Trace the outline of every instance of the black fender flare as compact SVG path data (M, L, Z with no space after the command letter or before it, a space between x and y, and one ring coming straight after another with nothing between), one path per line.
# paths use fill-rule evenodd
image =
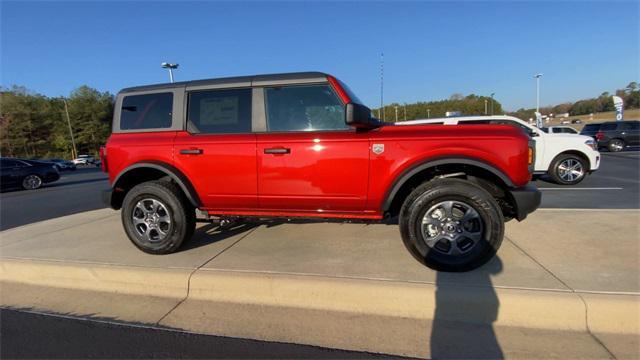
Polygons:
M114 180L112 188L114 189L118 188L118 182L128 173L133 170L143 168L149 168L163 172L178 184L191 204L197 208L201 206L201 203L198 195L195 189L187 177L179 170L173 166L163 162L153 161L136 162L122 170L120 173Z
M491 173L499 178L507 187L511 188L515 187L510 178L503 172L495 167L481 160L463 157L447 157L443 158L431 159L419 163L407 169L397 176L389 190L387 190L382 206L382 211L387 212L390 208L393 201L397 193L408 180L421 171L441 165L468 165L478 167Z

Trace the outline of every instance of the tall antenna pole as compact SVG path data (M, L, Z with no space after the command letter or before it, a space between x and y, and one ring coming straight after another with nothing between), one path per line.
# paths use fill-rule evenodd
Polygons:
M384 55L381 51L380 64L380 106L382 113L382 120L385 120L385 112L383 102L383 86L384 66Z

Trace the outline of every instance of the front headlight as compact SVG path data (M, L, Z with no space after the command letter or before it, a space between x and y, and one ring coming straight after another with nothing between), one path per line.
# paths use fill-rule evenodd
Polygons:
M597 145L594 139L589 139L585 141L585 144L590 147L595 151L597 151Z

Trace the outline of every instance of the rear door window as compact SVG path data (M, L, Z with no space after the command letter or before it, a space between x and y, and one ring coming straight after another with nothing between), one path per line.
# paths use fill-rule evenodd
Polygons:
M252 93L251 89L231 89L229 90L197 91L189 93L187 130L193 133L220 134L243 133L251 133L251 111Z
M169 92L165 93L159 93L140 95L133 95L125 96L122 101L120 120L120 129L125 130L154 129L170 128L172 124L172 116L173 94Z
M601 131L609 131L616 130L617 126L617 124L615 123L605 123L607 124L602 124L600 128Z

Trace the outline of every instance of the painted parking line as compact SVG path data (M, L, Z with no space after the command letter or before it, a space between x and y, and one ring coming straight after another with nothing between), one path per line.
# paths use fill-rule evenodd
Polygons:
M568 188L563 187L549 188L544 188L540 187L537 189L542 190L623 190L623 188L621 187L601 187L581 188Z

